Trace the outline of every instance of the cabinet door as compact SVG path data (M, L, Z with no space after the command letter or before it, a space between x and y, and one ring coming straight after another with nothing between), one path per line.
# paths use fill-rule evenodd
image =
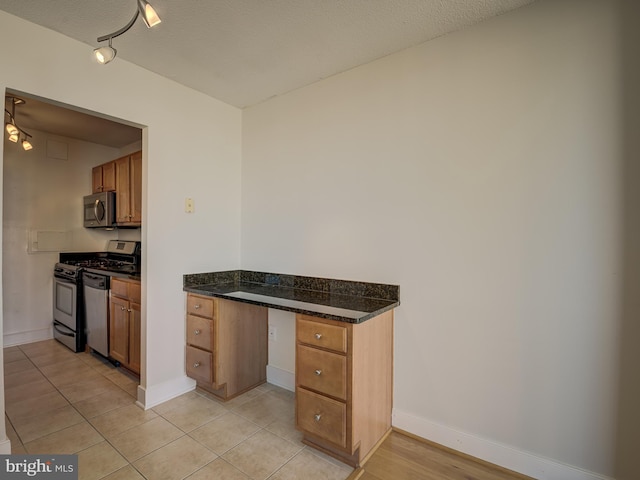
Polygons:
M140 304L132 302L130 302L130 308L129 341L129 369L138 374L140 373L141 347L141 323Z
M130 183L130 211L131 217L130 221L136 223L140 223L142 219L142 191L142 152L136 152L130 156L130 173L129 177Z
M102 166L97 166L92 168L92 193L101 193L103 190L103 179Z
M126 223L131 221L130 198L130 179L129 156L115 160L116 192L116 221L119 223Z
M104 192L109 191L115 191L116 189L115 162L110 162L102 165L102 183Z
M129 363L129 303L127 300L112 296L110 303L110 348L109 353L112 358L125 365Z

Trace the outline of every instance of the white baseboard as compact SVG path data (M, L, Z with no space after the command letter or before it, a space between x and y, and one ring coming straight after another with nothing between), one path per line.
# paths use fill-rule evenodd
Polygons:
M295 391L295 374L291 372L267 365L267 382L293 392Z
M394 408L392 418L392 426L417 436L480 459L540 480L613 480L612 478L531 454L500 443L495 442L430 421L399 410Z
M10 455L11 453L11 443L9 439L4 439L6 440L0 441L0 454L5 455Z
M29 331L6 334L3 337L3 346L7 347L26 344L51 339L53 338L53 330L51 326L47 327L47 328Z
M137 405L146 410L151 408L171 399L195 389L196 385L196 381L186 376L174 379L155 385L144 387L142 385L138 386L137 395Z

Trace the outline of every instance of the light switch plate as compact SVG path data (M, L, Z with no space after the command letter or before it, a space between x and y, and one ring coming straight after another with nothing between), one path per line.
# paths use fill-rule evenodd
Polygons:
M188 213L193 213L194 211L194 200L191 198L186 198L185 201L185 212Z

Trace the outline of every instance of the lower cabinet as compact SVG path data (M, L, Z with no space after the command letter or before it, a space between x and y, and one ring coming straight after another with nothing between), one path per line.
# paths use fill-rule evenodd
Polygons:
M109 345L109 354L111 358L119 362L122 366L135 373L140 374L141 345L140 306L141 290L139 281L117 278L112 278L110 292Z
M187 297L186 334L186 374L197 382L197 386L210 392L222 399L226 400L236 396L254 387L266 382L267 348L267 308L243 303L188 293Z
M304 433L303 442L354 466L358 466L391 429L393 374L393 312L389 311L359 324L344 323L300 314L296 315L296 427Z

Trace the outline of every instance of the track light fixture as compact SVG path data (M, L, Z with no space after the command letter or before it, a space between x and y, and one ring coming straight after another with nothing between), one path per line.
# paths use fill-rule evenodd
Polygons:
M161 21L154 8L145 0L137 0L137 8L133 17L129 22L129 23L120 29L110 34L101 36L97 38L97 42L102 42L108 39L109 45L94 49L94 55L99 64L106 64L113 60L116 56L117 50L112 47L112 39L125 33L134 25L139 15L142 15L142 18L147 27L150 28L162 22Z
M23 99L11 96L7 96L5 99L11 101L11 112L5 108L4 112L8 119L5 123L5 129L8 134L8 140L14 143L18 142L22 135L22 146L24 150L31 150L34 146L27 140L33 136L17 125L15 117L15 109L16 105L21 105L26 103Z

